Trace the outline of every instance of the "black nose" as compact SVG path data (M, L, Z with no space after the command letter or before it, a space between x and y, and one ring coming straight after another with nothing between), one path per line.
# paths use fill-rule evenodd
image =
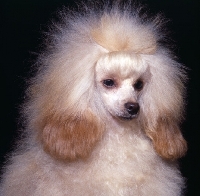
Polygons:
M128 102L126 104L125 102L125 107L130 115L136 115L138 113L139 109L139 104L138 103Z

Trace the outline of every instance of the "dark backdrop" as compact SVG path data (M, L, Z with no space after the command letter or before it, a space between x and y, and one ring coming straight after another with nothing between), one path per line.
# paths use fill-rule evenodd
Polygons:
M1 94L1 109L0 152L0 160L1 166L5 158L5 154L11 150L14 138L18 135L16 131L19 127L18 115L19 105L23 99L24 85L24 81L29 75L31 62L34 58L34 53L41 42L41 31L52 17L57 9L63 5L72 6L75 2L64 0L2 0L0 3L0 23L0 48L1 88L3 91ZM199 0L141 0L148 5L152 13L163 12L167 18L171 19L169 26L173 38L176 42L176 54L180 57L180 61L189 68L188 75L189 73L188 95L186 121L183 125L183 131L188 142L189 148L188 155L181 160L181 169L183 174L187 179L187 196L194 196L200 195L199 171L200 163L199 131L200 119L200 68L200 48L200 5Z

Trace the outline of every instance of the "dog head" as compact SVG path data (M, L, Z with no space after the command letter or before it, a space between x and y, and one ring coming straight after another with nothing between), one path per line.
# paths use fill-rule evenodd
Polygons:
M184 155L187 149L185 140L183 138L179 129L179 125L182 119L184 100L184 85L185 75L181 65L174 60L168 51L158 44L159 40L163 37L159 35L159 19L157 18L153 21L149 21L140 20L136 13L132 15L132 12L122 11L117 8L110 11L104 10L105 14L93 12L84 15L74 14L68 15L60 25L54 25L55 30L50 33L50 41L47 40L48 45L47 50L39 58L38 63L40 66L39 72L33 80L33 83L29 89L29 94L30 100L23 111L27 114L30 130L36 130L37 138L42 144L45 151L57 159L72 161L87 158L100 140L105 130L105 126L107 114L118 120L129 123L134 123L136 119L147 136L152 140L152 144L159 155L165 159L176 159Z

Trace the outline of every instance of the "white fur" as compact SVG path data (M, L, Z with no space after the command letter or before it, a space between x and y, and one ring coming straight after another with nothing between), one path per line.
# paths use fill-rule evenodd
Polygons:
M183 196L184 180L177 166L176 160L183 155L186 150L186 144L178 129L182 116L184 97L184 85L185 75L181 65L174 60L169 51L158 43L162 36L159 30L160 18L150 19L140 19L136 10L130 11L128 7L120 8L119 4L114 4L112 8L104 6L103 13L93 8L87 9L81 16L76 13L62 13L62 23L54 25L47 41L47 49L39 57L37 63L39 67L37 74L32 80L30 87L27 92L28 100L24 105L23 116L26 122L25 128L26 136L21 142L22 144L16 152L12 154L3 176L0 191L0 196L80 196L84 195L91 196ZM137 114L129 120L121 118L128 115L125 106L126 102L139 103L140 109ZM116 82L113 87L106 87L102 81L110 78ZM143 81L143 86L141 90L137 90L134 85L139 79Z

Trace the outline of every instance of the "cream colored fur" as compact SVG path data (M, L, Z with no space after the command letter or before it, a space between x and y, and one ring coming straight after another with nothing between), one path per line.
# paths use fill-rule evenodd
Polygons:
M184 95L184 82L186 77L182 66L173 59L171 53L159 43L165 37L160 31L162 20L159 16L152 19L140 18L136 8L121 7L114 3L113 7L104 6L101 13L100 8L90 7L80 14L66 11L61 13L62 23L52 25L46 44L46 49L39 57L37 62L38 70L27 91L28 99L24 105L23 114L23 120L25 120L25 136L20 143L22 143L16 152L11 155L1 180L0 196L137 196L183 196L184 180L178 168L177 159L185 154L187 147L179 129L179 125L183 117ZM124 106L128 102L139 104L140 109L131 117ZM108 79L114 81L114 86L105 86L104 81ZM135 87L138 80L142 81L143 86L140 90Z

